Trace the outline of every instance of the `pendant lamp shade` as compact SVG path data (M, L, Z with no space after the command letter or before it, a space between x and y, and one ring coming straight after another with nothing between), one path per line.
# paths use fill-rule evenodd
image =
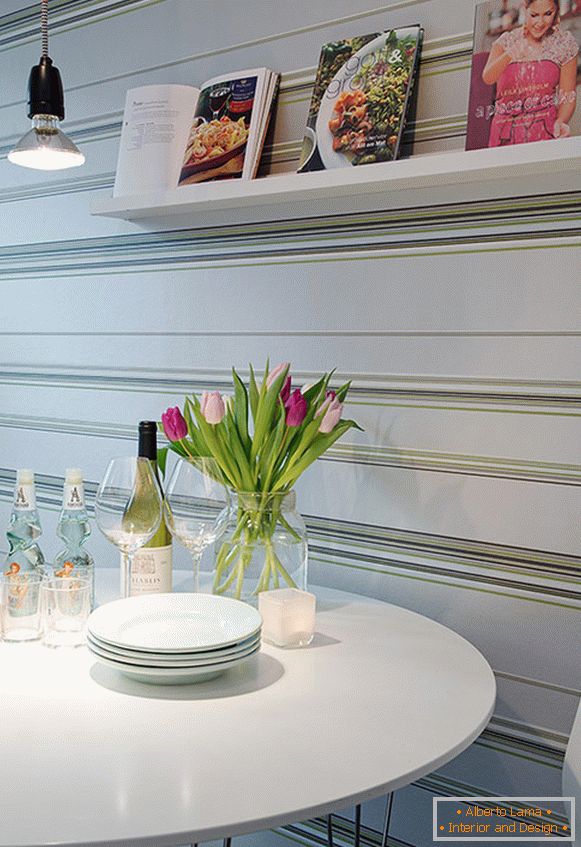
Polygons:
M8 154L9 161L20 166L43 170L56 170L79 166L84 163L85 157L76 146L58 127L58 121L64 119L64 101L63 88L60 73L48 55L47 0L41 0L42 55L38 65L34 66L31 70L28 83L28 117L32 119L32 128L25 134Z

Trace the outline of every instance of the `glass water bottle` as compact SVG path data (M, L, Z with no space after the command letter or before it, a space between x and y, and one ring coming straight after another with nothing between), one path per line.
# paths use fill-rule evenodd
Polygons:
M28 469L19 469L17 473L13 505L7 537L9 550L6 561L5 574L12 575L28 572L43 572L45 559L39 546L36 541L42 533L40 519L36 506L35 482L33 471Z

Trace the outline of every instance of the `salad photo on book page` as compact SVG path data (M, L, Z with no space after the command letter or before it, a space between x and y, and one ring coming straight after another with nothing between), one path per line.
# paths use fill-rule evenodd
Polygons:
M178 183L180 186L210 180L229 178L252 178L256 173L276 87L278 76L269 70L263 68L250 71L242 71L212 79L204 84L199 94L186 146Z
M470 150L565 138L581 134L581 110L578 106L579 87L580 83L581 4L562 3L557 0L489 0L476 6L472 68L468 114L466 150Z
M368 35L325 44L322 49L304 139L299 172L336 168L390 161L398 157L417 70L423 32L419 25Z

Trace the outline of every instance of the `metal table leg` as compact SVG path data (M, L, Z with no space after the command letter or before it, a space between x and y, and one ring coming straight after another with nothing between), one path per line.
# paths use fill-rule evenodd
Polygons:
M327 841L328 847L333 847L333 835L332 820L332 816L330 813L327 817Z
M381 847L387 847L388 841L388 834L393 804L393 792L388 794L386 800L386 809L384 822L384 826L381 844Z
M359 803L355 808L355 816L354 839L354 847L360 847L361 839L361 806Z

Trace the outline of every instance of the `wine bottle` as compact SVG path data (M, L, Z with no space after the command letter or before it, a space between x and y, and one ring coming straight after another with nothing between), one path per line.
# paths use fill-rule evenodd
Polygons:
M40 520L36 505L35 483L33 470L19 469L17 473L13 505L7 537L9 548L6 564L5 573L13 575L30 571L43 573L45 560L41 550L36 541L42 533Z
M160 526L153 538L137 551L133 558L131 570L130 587L130 596L155 593L172 592L172 538L163 517ZM139 437L138 456L150 460L161 489L157 460L157 424L153 421L142 421L139 425Z

